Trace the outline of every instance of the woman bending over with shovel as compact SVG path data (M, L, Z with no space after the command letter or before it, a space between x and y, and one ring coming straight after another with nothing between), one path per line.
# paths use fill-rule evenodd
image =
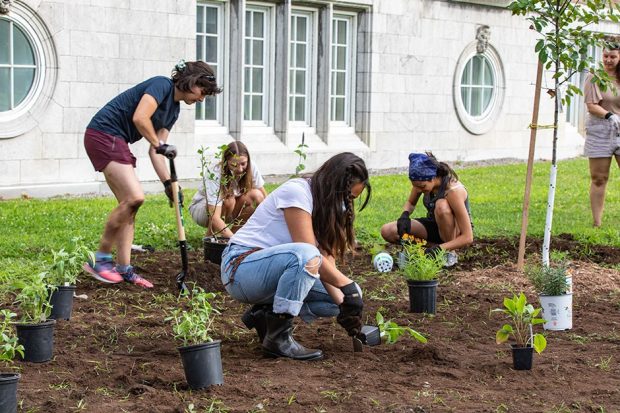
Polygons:
M264 200L267 195L263 187L264 181L256 164L252 163L248 149L242 142L234 141L227 145L223 152L221 162L214 169L212 177L207 177L193 198L189 210L193 219L197 224L207 228L207 235L217 235L229 239L233 234L252 214L257 206Z
M177 152L176 147L166 143L171 129L178 119L181 100L189 105L203 101L206 96L220 93L212 68L204 62L181 62L174 67L171 78L160 76L151 78L123 92L108 103L93 117L86 130L84 138L85 149L96 171L103 172L106 181L118 202L118 206L109 214L94 261L84 264L85 270L100 281L108 283L118 283L124 280L146 288L152 288L152 283L135 273L130 263L131 246L133 241L135 216L144 201L144 194L135 172L136 160L128 146L144 137L150 142L149 157L159 178L163 183L167 196L172 200L172 191L169 172L166 166L166 158L174 159ZM112 260L112 250L115 245L117 252L117 264Z
M456 264L457 259L456 255L452 250L468 246L473 242L473 228L470 215L468 193L463 184L459 182L457 174L444 162L440 162L430 153L410 153L409 158L409 177L412 187L408 198L403 207L403 212L398 220L382 225L381 234L386 241L397 244L405 233L428 241L429 246L426 250L426 254L434 254L440 249L447 250L446 259L446 267ZM410 219L410 215L421 197L427 212L426 217Z
M292 337L293 318L298 315L307 323L318 317L337 316L337 320L352 337L360 333L363 304L360 287L336 268L334 256L340 257L354 245L354 200L367 188L360 210L369 202L371 190L364 161L353 153L341 153L327 160L314 174L289 180L268 195L245 225L233 235L222 256L222 281L227 291L237 300L254 305L241 318L247 328L256 328L264 352L267 356L309 360L322 359L322 350L306 349Z

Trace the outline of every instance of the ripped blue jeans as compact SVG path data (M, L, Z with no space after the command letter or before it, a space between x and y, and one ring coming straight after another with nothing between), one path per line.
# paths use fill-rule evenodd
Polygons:
M233 281L229 283L232 269L231 261L238 256L252 248L233 244L227 246L222 255L221 272L221 279L228 293L237 300L245 303L258 304L273 303L273 313L286 313L295 316L299 315L305 322L310 322L319 317L333 317L339 313L339 308L334 302L317 276L305 268L307 263L314 258L321 257L318 249L310 244L304 243L289 243L262 249L246 256L236 270Z

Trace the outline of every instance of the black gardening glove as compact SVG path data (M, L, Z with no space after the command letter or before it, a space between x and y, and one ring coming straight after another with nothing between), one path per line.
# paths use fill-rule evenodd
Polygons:
M410 213L407 211L403 211L400 217L398 218L397 223L397 232L399 236L399 238L402 238L404 234L408 234L411 228L411 221L409 217Z
M339 289L344 293L344 298L342 304L339 305L340 311L339 315L337 317L337 321L347 332L349 336L355 336L360 333L362 325L362 317L363 303L361 289L357 283L353 282Z
M434 245L436 246L429 247L425 249L425 255L434 258L436 258L438 254L442 251L442 247L438 245Z
M163 182L163 184L165 189L165 193L169 200L169 206L171 207L173 206L173 202L172 183L170 179L169 179ZM179 204L182 208L183 206L184 196L180 185L178 185Z
M174 159L177 155L177 151L176 146L163 143L159 143L161 144L156 148L156 153L164 156L169 159Z

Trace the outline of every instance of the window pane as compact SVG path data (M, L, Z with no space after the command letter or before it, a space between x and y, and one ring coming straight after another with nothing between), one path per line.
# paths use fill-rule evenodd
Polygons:
M291 42L289 46L289 51L290 63L291 67L297 67L295 59L295 47L294 43Z
M254 14L253 23L253 36L256 37L262 38L263 36L264 30L263 23L264 17L264 13L255 12Z
M345 70L346 68L346 47L337 47L337 64L336 68L341 70Z
M337 43L342 44L346 44L347 42L347 22L345 21L338 21L338 22Z
M289 121L291 121L295 120L294 118L295 108L294 103L295 101L293 97L289 97Z
M197 6L197 13L196 28L196 32L199 33L204 33L205 29L205 25L204 18L205 7L201 6Z
M461 87L461 97L463 105L466 111L470 114L471 114L470 101L470 88L468 87Z
M296 40L305 42L307 40L306 35L306 30L307 18L305 17L298 17L297 19L297 23L296 34L297 32Z
M196 55L198 59L203 59L204 61L204 52L203 48L204 44L204 37L202 36L197 36L196 39Z
M252 41L247 39L245 41L245 54L244 63L247 64L251 64L251 61L250 57L252 52L252 48L251 47Z
M481 89L477 88L472 88L471 91L471 108L470 115L475 116L480 116L482 112L482 102L481 100L482 96L481 92L482 93Z
M21 30L15 25L13 25L14 30L13 32L14 60L14 64L35 65L34 56L32 48L30 43Z
M23 101L24 98L26 97L32 86L34 78L35 70L33 69L15 68L14 71L14 105L16 106Z
M335 94L338 95L344 96L345 94L345 87L346 73L342 72L338 72L337 74L336 72L336 85Z
M304 121L305 119L305 98L303 97L296 97L295 100L295 120L298 121Z
M0 111L7 111L11 109L10 98L10 69L6 68L0 68Z
M290 25L291 23L290 32L290 37L291 41L295 41L297 40L296 35L296 28L298 17L292 16L291 15L291 20Z
M288 81L289 87L289 93L292 94L296 93L295 84L294 80L296 75L296 71L292 70L289 70L289 83Z
M9 41L10 35L9 37L10 23L6 20L0 19L0 64L10 64L9 57Z
M200 120L204 119L203 115L204 109L204 104L201 102L197 102L195 106L195 120Z
M245 28L245 32L247 37L251 36L252 30L252 12L248 11L246 11Z
M296 48L295 61L296 62L295 67L304 68L306 65L306 46L303 44L298 44Z
M256 95L251 97L252 107L252 120L262 120L262 96L256 96Z
M244 70L244 88L243 86L244 93L249 93L251 89L251 68L247 68L247 66Z
M488 107L490 103L493 93L493 89L487 88L486 88L482 90L483 94L483 103L482 110L484 113Z
M249 95L245 95L244 98L244 120L250 120L251 113L250 102L250 97Z
M482 62L480 57L475 55L472 59L472 84L475 85L480 85L482 84L483 72L483 62Z
M217 38L215 37L206 37L205 40L205 61L208 62L216 62L217 60Z
M211 34L217 34L218 32L217 26L218 22L218 16L217 9L212 7L207 7L206 10L206 27L205 32Z
M214 120L216 119L217 107L217 100L216 96L206 96L204 102L205 115L204 119L209 120Z
M252 69L252 92L257 93L259 93L263 92L263 69L259 68L256 68Z
M306 86L305 88L306 80L306 72L304 71L296 71L295 76L295 89L296 93L301 94L305 94L306 92Z
M253 43L253 47L252 64L257 65L263 65L263 41L261 40L254 40Z
M494 84L494 79L492 67L487 59L484 59L485 75L483 80L483 84L489 86L493 86Z
M471 83L471 70L472 60L470 59L465 66L461 79L461 84L464 85L470 85Z
M335 101L335 119L333 120L340 121L345 121L344 114L345 98L336 98Z

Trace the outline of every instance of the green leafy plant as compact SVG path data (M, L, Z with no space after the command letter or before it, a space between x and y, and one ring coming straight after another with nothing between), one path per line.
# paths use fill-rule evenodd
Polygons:
M298 162L295 169L295 174L291 177L298 177L303 170L305 170L305 165L304 163L307 157L306 150L309 146L305 144L305 135L306 134L302 133L302 138L301 142L293 152L298 155Z
M380 312L376 312L376 321L380 331L380 335L386 342L386 344L393 344L397 342L399 338L405 334L409 334L413 338L422 343L426 343L427 339L423 335L409 327L400 326L392 320L385 320L383 316Z
M47 273L42 272L37 274L31 274L21 279L14 282L13 287L18 293L16 294L15 301L19 306L21 314L21 321L27 323L41 323L46 321L50 315L52 307L49 302L50 297L54 287L47 283Z
M529 305L523 292L519 296L513 293L513 298L505 297L503 303L505 307L492 310L494 312L503 312L512 322L512 324L505 324L496 332L496 343L501 344L507 341L511 336L515 339L517 347L526 347L530 345L534 348L537 353L541 353L546 347L546 339L541 333L533 334L532 329L533 325L541 324L547 321L537 317L541 310L540 308L534 308L530 303Z
M217 309L213 307L210 301L216 297L216 293L206 292L202 288L194 286L190 293L182 293L178 300L181 304L183 301L187 308L177 308L171 311L164 321L172 321L173 333L175 338L183 343L183 346L205 343L213 341L210 335L212 325L216 316L221 313Z
M72 239L72 246L68 251L63 248L58 251L52 251L53 256L52 263L47 273L49 283L53 285L74 285L78 277L82 270L83 263L88 260L94 263L94 252L87 248L80 237L76 237Z
M405 234L401 242L403 247L403 252L405 259L400 271L408 280L417 281L427 281L436 279L439 273L444 267L446 252L442 249L438 250L436 254L426 254L424 246L427 243L423 240L416 239Z
M1 319L0 324L0 361L7 365L11 364L17 353L24 357L24 347L20 344L18 344L18 339L14 332L13 328L11 325L11 319L17 316L16 314L6 309L0 311L0 315Z
M567 278L567 268L563 263L557 266L537 265L529 265L525 267L525 272L528 278L532 283L535 289L539 294L551 296L555 296L564 295L569 289L569 284Z

